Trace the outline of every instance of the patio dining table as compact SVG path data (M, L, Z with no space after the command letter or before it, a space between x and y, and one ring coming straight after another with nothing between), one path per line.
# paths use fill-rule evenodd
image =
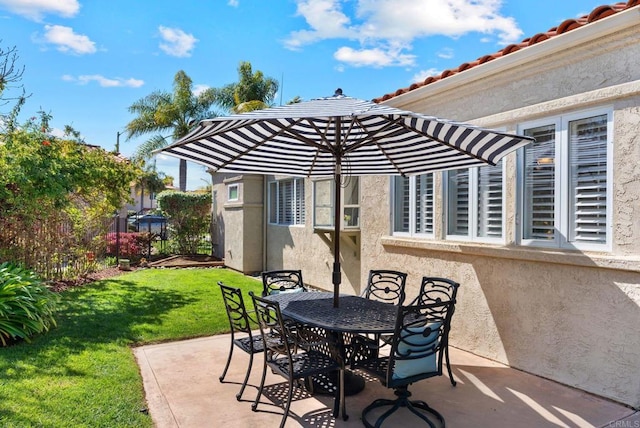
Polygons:
M266 298L278 302L283 316L292 320L306 328L317 328L325 331L335 346L329 351L345 365L348 360L348 346L349 338L356 334L388 334L394 332L397 314L397 306L357 296L343 294L339 295L339 307L333 307L333 293L327 292L300 292L296 293L284 293L271 295ZM353 395L364 389L365 383L363 378L349 371L345 371L345 395ZM314 383L314 389L321 394L325 388L328 394L333 386L331 380L325 380L319 383Z

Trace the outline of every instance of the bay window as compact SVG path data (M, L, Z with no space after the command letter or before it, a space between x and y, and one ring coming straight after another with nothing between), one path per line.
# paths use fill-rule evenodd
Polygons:
M334 219L335 185L333 179L322 179L313 181L314 219L314 227L323 228L334 227ZM359 228L360 198L359 178L356 176L347 176L342 186L341 202L342 212L342 227L346 229L354 229Z

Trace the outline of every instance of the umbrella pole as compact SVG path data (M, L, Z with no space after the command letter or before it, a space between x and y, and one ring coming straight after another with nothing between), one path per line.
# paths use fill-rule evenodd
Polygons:
M332 276L334 289L333 306L335 308L339 307L339 292L341 280L340 251L340 241L341 211L341 170L340 159L338 158L336 162L336 171L334 175L334 238L334 253L333 274Z

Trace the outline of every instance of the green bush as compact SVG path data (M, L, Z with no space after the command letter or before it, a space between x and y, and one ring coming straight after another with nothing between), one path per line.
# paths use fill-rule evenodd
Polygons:
M174 191L163 191L157 197L157 202L161 211L167 218L169 231L172 238L176 245L176 249L179 254L197 254L199 245L203 235L207 234L209 230L211 219L211 195L207 193L190 193Z
M17 339L22 339L29 341L29 336L47 331L52 326L56 325L54 314L58 300L58 296L49 290L43 282L33 271L22 268L11 263L5 262L0 265L0 342L3 346L7 346Z

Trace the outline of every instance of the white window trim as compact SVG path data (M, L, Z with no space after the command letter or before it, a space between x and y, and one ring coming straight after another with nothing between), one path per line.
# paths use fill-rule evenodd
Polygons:
M279 218L280 214L279 205L279 194L273 195L271 184L276 183L277 192L281 191L278 183L286 181L292 181L294 189L292 197L295 199L297 186L301 185L304 192L305 182L304 178L298 177L291 177L282 179L272 180L268 182L267 187L268 199L267 203L268 209L267 221L270 226L292 227L305 227L306 219L306 200L303 199L303 205L300 210L301 214L303 217L301 222L297 223L295 219L293 223L282 223ZM276 198L276 222L271 222L271 202L274 197ZM305 192L305 199L306 199L306 190Z
M606 106L597 108L583 110L522 123L518 125L518 133L522 134L524 130L552 124L556 126L555 136L556 142L555 158L559 160L560 167L556 169L554 188L555 193L554 212L554 222L556 229L553 240L524 239L524 198L522 186L524 178L524 148L518 149L517 164L517 215L516 240L519 245L525 246L593 251L612 251L613 227L612 223L613 209L613 153L614 149L613 132L613 106ZM571 121L607 114L607 186L606 197L607 201L606 210L606 242L602 244L596 244L581 242L569 242L567 238L570 212L568 200L569 190L569 173L568 126Z
M232 202L237 201L239 201L240 197L240 192L239 185L237 184L229 184L227 187L227 200ZM233 199L231 195L232 189L235 189L236 193L236 197L234 198Z
M326 177L312 179L312 221L313 227L321 229L326 228L335 228L335 191L334 176L328 176ZM361 180L359 176L353 176L348 179L358 179L358 193L359 199L357 204L346 204L345 201L344 189L341 185L340 195L341 219L342 220L340 227L341 230L359 230L362 212L361 197ZM317 225L316 194L316 183L325 181L330 182L331 214L331 225ZM345 213L348 208L357 208L359 213L358 218L358 224L353 226L346 226L344 220Z
M434 174L432 182L433 183L432 190L433 199L432 203L433 209L432 215L433 219L432 232L415 232L416 228L416 222L415 215L417 203L415 195L416 189L416 176L409 177L409 210L410 214L409 219L409 232L394 231L395 217L396 212L395 207L395 189L393 176L390 182L390 188L391 202L390 207L391 211L390 216L390 233L392 236L403 237L410 237L426 239L434 239L435 235L437 215L435 205L436 180Z
M469 221L469 235L458 235L448 234L448 211L449 207L448 194L448 171L443 172L442 188L444 201L442 218L446 240L460 242L476 242L483 243L500 244L504 245L506 242L506 232L507 206L505 184L507 183L506 166L505 160L503 157L501 170L502 176L502 185L503 189L502 196L502 214L501 218L502 226L502 237L481 237L477 236L478 223L478 184L479 167L469 168Z

